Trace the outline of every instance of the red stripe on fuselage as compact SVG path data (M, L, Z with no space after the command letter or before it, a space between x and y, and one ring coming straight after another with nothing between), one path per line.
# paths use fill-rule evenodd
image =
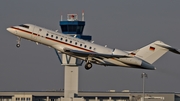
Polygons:
M94 51L89 50L76 46L75 46L71 44L70 44L60 41L47 37L45 37L46 39L56 42L60 43L71 46L77 48L78 48L85 51L92 52ZM32 33L32 32L21 29L13 27L10 28L12 28L20 31L25 32L29 34L35 35L36 36L40 36L40 34Z

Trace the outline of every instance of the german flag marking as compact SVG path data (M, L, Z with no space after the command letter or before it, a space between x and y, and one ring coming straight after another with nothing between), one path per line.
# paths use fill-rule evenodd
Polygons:
M154 51L155 49L155 47L150 46L149 50Z
M133 53L131 53L129 54L135 56L137 54Z

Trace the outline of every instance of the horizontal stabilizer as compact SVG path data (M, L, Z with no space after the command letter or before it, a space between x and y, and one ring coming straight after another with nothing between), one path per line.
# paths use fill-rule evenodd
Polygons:
M180 51L179 50L168 45L166 46L167 45L155 44L161 47L165 48L174 53L179 54L180 54Z

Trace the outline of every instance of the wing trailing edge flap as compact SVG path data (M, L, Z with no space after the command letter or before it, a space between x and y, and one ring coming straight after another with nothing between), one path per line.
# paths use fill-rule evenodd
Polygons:
M76 55L84 57L93 57L102 58L100 57L107 58L130 58L133 56L123 55L118 55L104 54L92 52L86 52L77 50L65 49L64 48L64 52L74 55Z
M155 44L163 48L167 49L172 52L178 54L180 54L180 53L179 49L174 48L168 45L159 44Z

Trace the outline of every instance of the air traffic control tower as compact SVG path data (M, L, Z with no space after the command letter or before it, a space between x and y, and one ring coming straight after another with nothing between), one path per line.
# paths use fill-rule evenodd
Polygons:
M62 54L62 56L58 56L59 59L61 63L64 67L65 72L64 75L64 97L66 100L71 99L78 99L74 96L78 94L78 66L81 66L83 62L83 61L78 59L65 54ZM84 11L82 14L82 19L80 22L78 19L78 15L76 14L68 14L67 16L67 20L63 21L63 17L61 15L61 21L59 22L61 29L62 33L74 37L89 41L91 41L91 36L87 35L83 35L83 30L85 25L84 16ZM56 51L57 55L59 54ZM78 100L80 101L80 99Z
M78 19L78 15L76 14L68 14L67 17L67 21L62 21L62 15L61 17L60 26L63 34L71 35L72 36L76 36L76 37L81 39L90 41L91 40L91 36L87 35L83 35L83 31L85 24L84 17L84 13L82 13L82 21L79 21Z

